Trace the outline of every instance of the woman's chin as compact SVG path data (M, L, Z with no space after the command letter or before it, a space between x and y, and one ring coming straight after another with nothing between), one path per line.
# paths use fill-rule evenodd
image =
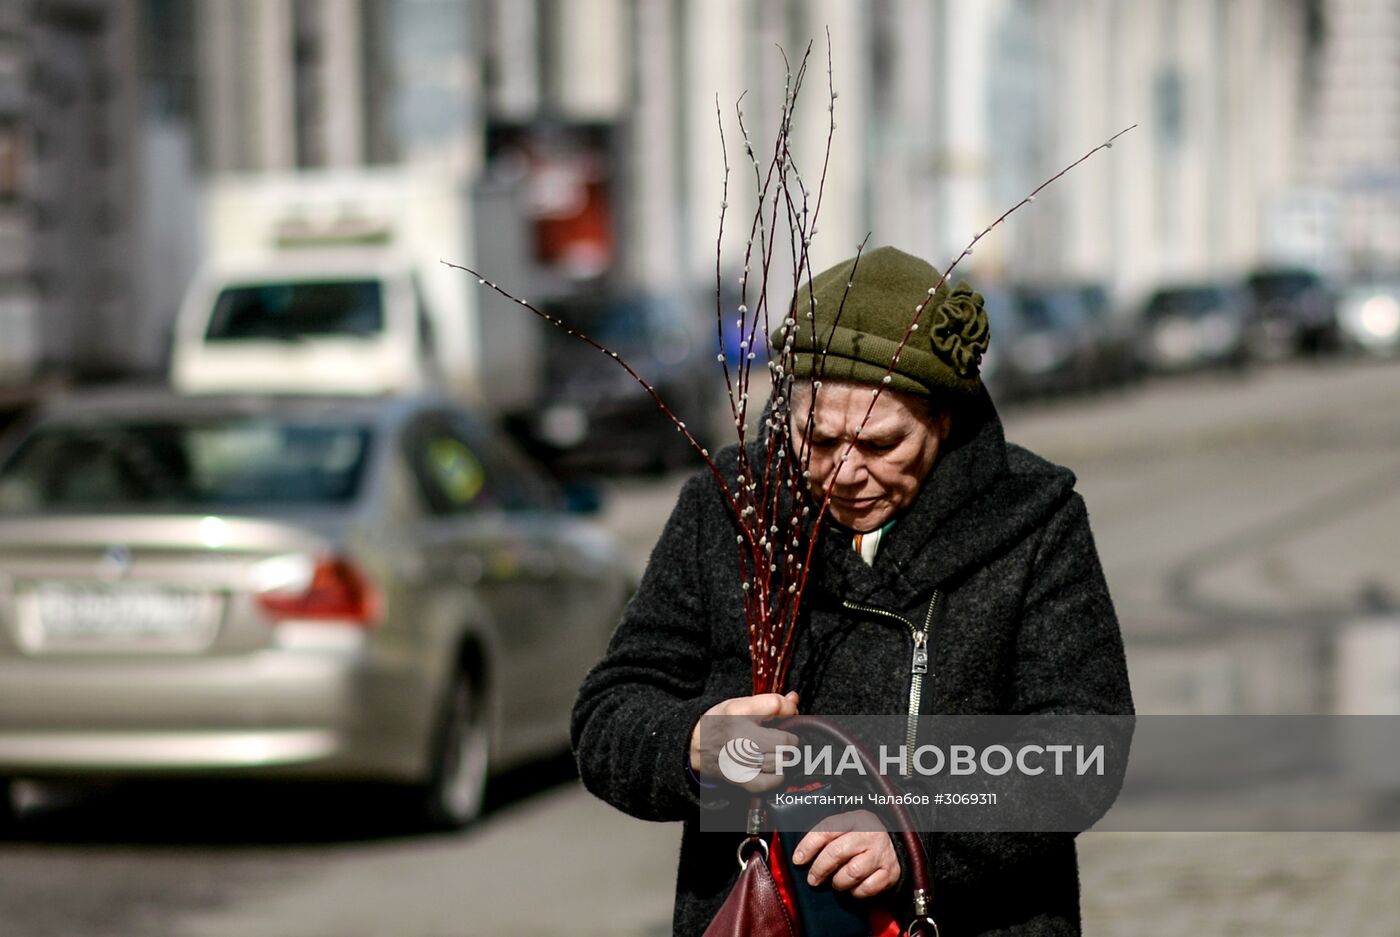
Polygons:
M831 516L837 523L858 533L867 533L878 529L886 523L891 512L886 505L876 503L864 508L838 505L834 500L829 509Z

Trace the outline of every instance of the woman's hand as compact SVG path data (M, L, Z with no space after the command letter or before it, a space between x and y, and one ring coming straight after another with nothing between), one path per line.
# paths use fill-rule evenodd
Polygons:
M890 836L877 816L871 812L862 810L833 815L821 821L799 842L793 854L793 862L797 865L811 864L806 880L814 887L829 879L833 888L839 891L850 891L856 898L869 898L897 886L901 877L901 867Z
M763 754L762 768L757 776L739 786L752 792L761 792L777 788L784 779L776 768L775 748L779 745L799 745L799 739L790 733L761 726L763 721L797 715L798 693L791 691L786 694L765 694L727 699L710 708L696 724L690 740L690 766L698 775L715 778L724 777L719 768L720 752L730 740L741 738L752 740Z

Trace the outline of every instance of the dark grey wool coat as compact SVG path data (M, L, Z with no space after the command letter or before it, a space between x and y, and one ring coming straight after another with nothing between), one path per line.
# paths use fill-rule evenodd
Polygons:
M805 617L795 650L790 687L801 692L801 711L819 714L904 714L908 708L912 636L898 621L844 609L843 600L920 617L936 587L944 610L931 635L932 660L921 707L925 714L1127 714L1133 712L1121 638L1084 509L1071 473L1005 441L1000 421L986 395L963 415L920 493L884 540L872 568L864 563L839 532L825 532L804 601ZM700 935L739 873L734 857L739 835L698 832L698 792L686 771L690 735L701 714L718 701L752 693L733 520L708 472L687 482L605 656L582 685L573 715L572 738L583 783L594 794L639 819L684 822L674 916L676 935ZM923 833L934 870L934 910L944 936L1079 934L1077 856L1072 834ZM901 894L901 913L911 905Z

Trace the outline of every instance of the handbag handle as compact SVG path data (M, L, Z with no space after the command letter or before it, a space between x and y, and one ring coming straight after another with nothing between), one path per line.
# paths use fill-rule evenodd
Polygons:
M798 715L775 722L774 726L798 735L818 735L856 752L861 760L867 778L871 779L890 807L896 822L896 832L904 843L909 862L909 870L913 885L914 920L905 928L905 935L913 935L929 927L935 937L939 935L938 925L931 915L932 891L928 858L911 816L884 775L877 769L873 760L863 746L838 725L822 717L809 715Z

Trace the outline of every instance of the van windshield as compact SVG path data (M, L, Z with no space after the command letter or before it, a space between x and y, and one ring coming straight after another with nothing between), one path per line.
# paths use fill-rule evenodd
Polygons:
M239 340L294 340L328 336L366 337L382 332L384 324L382 285L376 280L345 280L249 284L226 288L219 295L204 338L210 341Z

